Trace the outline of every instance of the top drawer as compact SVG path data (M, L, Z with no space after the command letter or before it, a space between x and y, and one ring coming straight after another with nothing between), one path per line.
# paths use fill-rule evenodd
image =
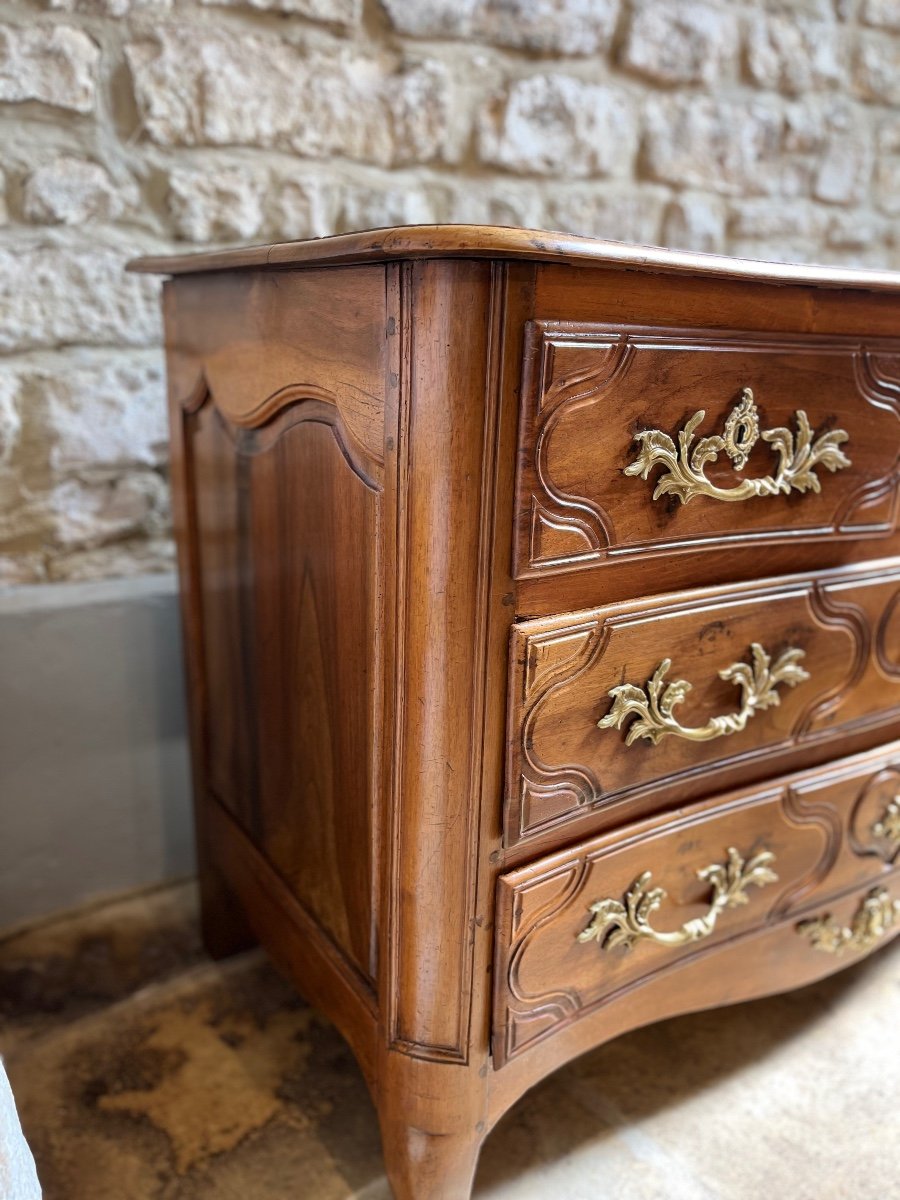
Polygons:
M900 342L815 335L725 334L688 330L539 321L527 324L517 492L515 575L521 579L657 555L730 548L737 541L767 543L857 542L861 538L883 538L898 528L897 482L900 445ZM823 566L839 556L825 553Z

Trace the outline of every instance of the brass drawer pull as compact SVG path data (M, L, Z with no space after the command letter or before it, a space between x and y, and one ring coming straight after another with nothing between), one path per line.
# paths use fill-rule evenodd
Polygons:
M668 657L658 665L650 681L642 688L632 684L614 686L607 695L614 700L610 711L597 722L599 728L621 728L625 722L635 716L624 739L629 746L640 736L656 745L664 736L671 735L698 742L707 741L743 730L753 714L779 704L778 685L794 686L810 677L798 663L806 652L796 648L787 648L772 666L770 657L759 643L751 643L752 664L737 661L719 672L719 678L738 684L742 691L742 704L737 712L711 718L705 725L697 727L681 726L674 714L674 709L685 699L692 686L687 680L676 680L664 686L665 677L672 664Z
M777 881L778 877L771 868L775 855L768 851L761 851L746 862L733 846L727 849L727 863L707 866L697 872L698 878L710 884L713 890L709 910L704 916L690 920L679 929L672 931L658 931L651 926L650 919L668 895L663 888L648 888L652 872L644 872L634 883L622 901L609 898L595 902L588 910L594 914L588 926L577 935L578 942L598 941L604 950L622 946L629 951L637 941L647 939L664 946L677 947L701 940L711 935L722 911L748 903L747 886L761 887Z
M797 932L808 938L813 948L839 957L846 951L865 951L876 945L900 919L900 901L892 900L886 887L879 886L869 891L860 903L849 926L843 926L828 913L818 918L802 921L797 926Z
M653 494L653 500L672 494L685 504L696 496L704 495L722 501L739 501L762 496L822 490L815 468L820 466L832 472L850 466L851 462L840 447L850 436L841 428L823 432L814 440L806 412L798 409L794 415L796 433L782 426L760 433L757 409L751 387L745 387L725 423L723 434L701 437L693 446L695 430L705 417L705 409L698 410L677 434L678 448L670 435L658 429L643 430L634 436L642 444L638 458L623 470L626 475L647 479L652 469L658 465L664 468ZM776 474L743 480L731 488L720 488L705 477L706 465L717 461L720 452L727 454L735 471L741 471L760 436L771 444L779 459Z

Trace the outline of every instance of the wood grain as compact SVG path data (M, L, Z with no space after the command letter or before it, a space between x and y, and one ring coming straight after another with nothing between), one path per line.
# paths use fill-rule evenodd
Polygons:
M852 569L733 588L709 589L515 625L512 638L505 836L508 845L563 829L615 807L620 814L651 792L657 809L723 785L722 769L737 771L748 782L789 766L799 751L805 764L833 756L842 736L864 731L874 745L890 729L900 730L900 677L886 673L881 662L900 658L900 620L895 616L900 585L900 564L893 562L877 569ZM663 659L672 660L666 682L687 679L691 691L676 711L682 725L695 727L740 708L741 691L719 674L735 662L752 661L751 644L760 643L774 661L789 647L801 650L807 681L778 690L778 704L750 716L744 729L700 743L669 734L655 745L643 738L626 745L627 730L597 727L612 707L611 689L626 682L643 689Z
M131 271L167 275L208 273L245 268L296 267L325 263L332 265L374 261L456 257L507 260L523 259L566 264L588 263L595 267L610 267L646 273L700 274L716 280L760 280L779 284L794 283L832 289L900 290L900 278L896 272L796 264L769 263L583 237L554 231L458 224L404 226L240 249L167 256L145 256L128 263Z
M900 787L900 680L900 545L897 538L898 276L744 263L509 229L428 227L141 263L177 275L164 286L172 448L173 509L181 578L204 939L218 956L260 939L306 995L339 1025L359 1058L379 1114L387 1172L397 1200L468 1200L482 1138L512 1102L556 1065L624 1030L666 1016L797 986L842 966L796 936L797 915L831 909L844 920L875 879L896 884L898 849L879 824ZM851 466L823 479L822 491L742 505L659 507L649 483L620 474L641 426L672 430L700 406L717 428L742 387L752 386L766 424L787 423L802 405L818 430L847 425ZM626 962L574 941L590 895L624 891L645 868L669 889L663 928L703 911L704 893L694 873L734 844L744 855L769 842L778 856L780 883L724 915L708 945L666 955L642 943ZM794 645L810 676L726 739L625 744L623 731L597 728L615 685L645 682L663 657L694 687L679 713L689 725L736 708L738 690L717 675L756 642L775 656ZM601 515L589 559L559 543L571 503ZM537 555L523 520L533 499L557 512ZM603 364L625 353L629 365L608 383ZM761 443L744 471L758 472Z
M891 751L727 795L683 809L673 819L630 826L502 876L498 884L495 1033L494 1054L498 1065L602 1006L609 1010L641 980L671 971L689 957L711 955L715 946L761 926L828 906L832 898L878 883L891 869L892 857L870 832L900 766L900 745ZM727 848L734 846L746 860L764 850L774 854L778 882L747 890L748 903L725 911L709 938L680 948L640 941L633 949L603 949L596 941L580 943L577 936L590 922L589 904L602 898L621 899L644 871L652 871L652 886L664 888L668 897L652 921L661 930L672 930L707 912L710 886L696 876L698 869L726 861Z
M751 542L762 549L773 543L884 537L897 531L900 446L900 342L812 337L798 338L732 333L715 337L693 330L539 322L526 330L526 395L522 410L516 563L518 576L575 569L615 559L645 559L703 548L725 551ZM804 411L816 437L844 430L849 464L832 473L823 466L813 473L818 487L728 502L700 494L683 503L673 494L653 498L665 468L655 466L648 481L623 473L639 457L638 433L658 429L678 446L678 436L695 412L704 411L688 460L703 436L721 435L746 386L752 386L761 432L783 427L798 443L797 412ZM706 479L723 490L733 490L746 479L772 478L779 459L763 439L752 448L749 461L737 467L722 450L703 468ZM667 418L661 425L657 414L663 405Z

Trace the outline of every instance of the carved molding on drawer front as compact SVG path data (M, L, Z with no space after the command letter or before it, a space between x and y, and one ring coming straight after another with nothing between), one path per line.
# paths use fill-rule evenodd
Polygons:
M874 405L892 411L900 418L900 351L892 353L873 351L863 348L855 359L858 385L862 394Z
M827 720L830 714L839 710L844 699L863 679L871 659L872 643L872 631L864 611L857 605L846 599L839 601L820 583L816 583L809 591L809 601L812 612L822 626L845 631L852 640L855 654L851 669L845 677L837 680L832 688L818 691L797 721L794 732L796 737L801 738L808 735Z
M589 767L577 764L552 765L543 761L535 751L533 731L544 704L556 690L565 688L587 670L601 653L608 638L608 631L599 619L585 621L564 630L526 636L523 650L526 666L523 672L521 700L524 713L519 744L512 751L520 750L522 758L519 785L520 836L531 823L528 815L534 805L549 806L561 815L578 809L603 792L601 782ZM516 728L515 707L510 714L510 728ZM511 699L516 693L511 689Z
M773 919L778 919L800 904L804 897L822 884L837 862L844 839L844 820L840 812L833 804L810 798L808 791L802 783L785 786L782 801L786 816L794 821L798 827L813 825L820 829L825 840L823 852L814 867L801 878L792 880L774 902L771 912ZM817 795L814 788L811 795Z
M877 629L875 640L875 648L880 668L888 678L900 679L900 589L886 608ZM894 647L893 656L890 649L892 643Z
M897 525L898 421L900 417L900 349L874 350L851 338L736 334L536 321L528 324L517 487L516 576L521 577L639 555L650 555L756 539L764 542L887 535ZM658 428L671 437L692 414L704 409L709 431L719 431L750 388L754 392L760 420L782 437L781 474L775 473L767 490L762 477L772 469L771 447L754 449L752 463L733 462L723 454L700 469L711 473L710 486L721 500L737 486L745 504L721 504L699 494L687 507L675 495L653 501L647 486L628 478L625 470L634 459L634 440ZM809 470L787 452L806 427L797 410L804 410L827 461ZM840 445L849 434L850 464ZM798 504L797 486L806 492Z
M582 852L549 857L543 871L540 862L500 879L498 918L497 1018L503 1032L502 1046L494 1045L500 1061L508 1060L637 985L706 952L710 941L714 946L770 919L779 920L787 907L786 898L805 894L828 873L838 851L841 821L832 811L824 824L818 806L806 810L790 797L790 787L745 798L714 813L690 814L650 834L634 835L613 844L590 843ZM728 841L737 825L750 830L757 825L770 831L755 846L741 838L740 855L746 866L770 864L769 835L780 859L790 845L791 863L785 862L787 889L755 888L745 892L745 902L732 908L699 937L658 941L648 937L639 951L612 944L601 954L585 933L598 892L606 895L610 876L620 879L624 894L635 881L634 868L648 867L658 879L680 880L676 889L668 882L667 926L679 924L679 909L686 914L685 926L702 922L701 910L709 911L709 880L697 880L692 859L705 852L694 845L715 846L714 854L724 855L719 845ZM758 882L775 882L760 874Z
M596 807L617 804L636 795L804 745L827 741L836 734L896 723L900 714L900 681L883 672L873 636L887 609L899 611L900 567L885 571L820 576L793 583L700 593L691 601L626 606L516 625L512 637L505 841L508 846L549 832ZM677 738L637 739L626 749L627 733L598 727L609 714L609 691L650 676L667 650L679 675L695 684L678 715L686 726L702 725L711 713L730 713L735 709L734 685L719 678L731 662L744 659L762 631L774 663L791 645L805 652L802 663L811 678L799 687L778 689L778 703L758 712L730 737L696 741Z
M849 824L849 842L855 853L862 857L875 856L890 866L900 861L900 767L889 766L870 779L861 790L853 809Z

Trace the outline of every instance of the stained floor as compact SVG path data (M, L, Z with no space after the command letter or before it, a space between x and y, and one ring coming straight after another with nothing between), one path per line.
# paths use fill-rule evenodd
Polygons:
M339 1035L294 994L256 951L216 966L205 959L197 939L194 890L184 884L51 921L0 942L0 1044L48 1200L388 1200L373 1109L357 1067ZM900 944L813 987L778 998L673 1020L621 1038L559 1071L522 1100L485 1144L476 1185L476 1200L814 1200L889 1200L900 1197Z

